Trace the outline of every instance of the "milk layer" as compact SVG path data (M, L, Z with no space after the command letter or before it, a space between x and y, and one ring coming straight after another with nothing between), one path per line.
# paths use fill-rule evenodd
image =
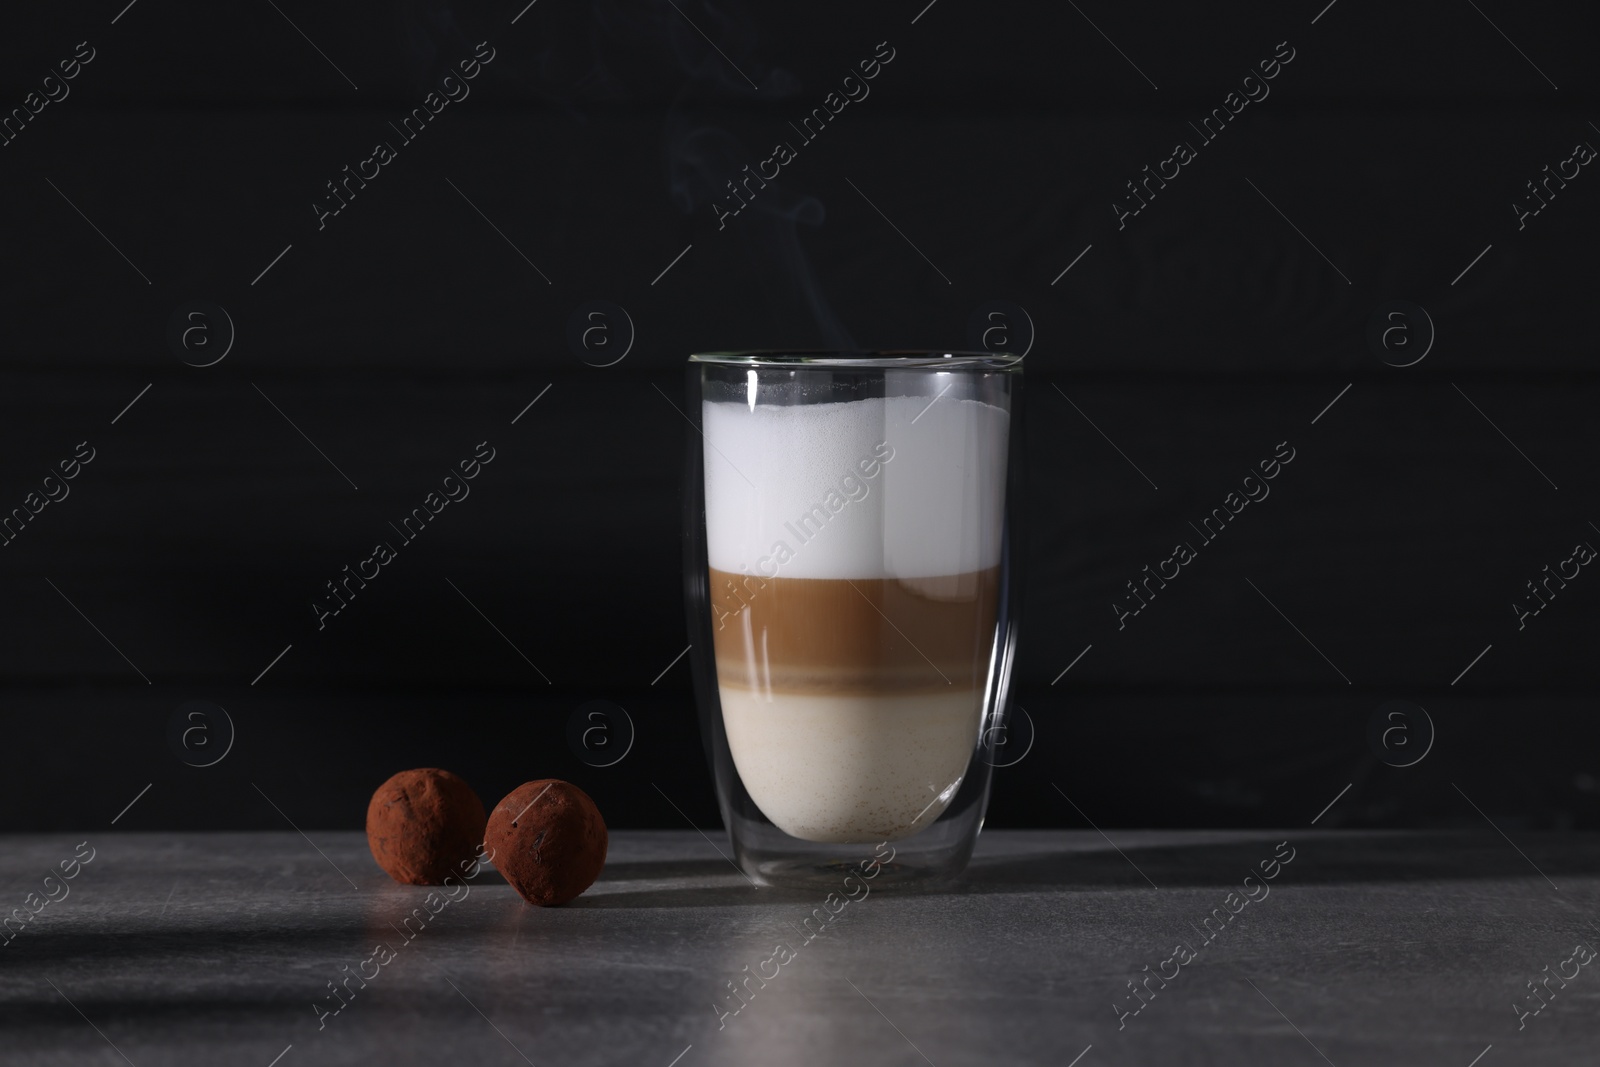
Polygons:
M820 696L756 692L724 684L720 689L727 739L741 779L757 806L781 830L805 841L866 844L907 837L932 824L953 798L977 744L981 723L981 692L973 690L910 696L880 695Z

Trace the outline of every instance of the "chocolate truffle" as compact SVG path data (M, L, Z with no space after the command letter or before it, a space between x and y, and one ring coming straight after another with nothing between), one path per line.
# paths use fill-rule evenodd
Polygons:
M502 799L489 816L484 842L485 851L501 874L529 902L543 906L560 905L580 895L595 881L604 865L609 840L605 823L591 798L579 788L562 780L547 779L524 783Z
M379 787L369 803L365 825L370 849L377 864L397 882L416 885L440 885L448 875L461 876L463 861L471 861L484 833L486 814L480 799L463 779L443 769L422 768L398 772Z

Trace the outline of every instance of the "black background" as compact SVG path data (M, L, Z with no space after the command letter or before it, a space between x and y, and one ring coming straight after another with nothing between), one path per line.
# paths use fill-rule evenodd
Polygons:
M445 765L492 802L524 779L560 775L592 792L612 826L711 826L717 818L692 704L680 591L683 359L692 350L782 346L967 347L972 314L991 300L1026 309L1035 335L1028 361L1026 604L1016 691L1037 732L1028 755L998 773L991 825L1277 825L1309 818L1351 784L1318 825L1600 826L1593 665L1600 580L1584 572L1520 631L1511 603L1582 540L1597 543L1593 238L1600 194L1588 167L1520 230L1512 203L1583 141L1599 145L1591 29L1571 4L1093 5L600 3L192 4L95 0L10 11L0 38L0 108L9 113L86 39L96 58L0 152L4 372L0 376L0 510L10 511L84 440L97 457L0 555L5 774L0 775L0 829L359 826L372 788L404 766ZM497 458L401 557L320 632L310 602L486 439ZM1110 604L1284 440L1297 458L1172 585L1120 631ZM756 164L885 40L896 57L749 208L720 229L709 199L744 164ZM483 74L321 231L311 206L482 40L496 52ZM1111 205L1285 41L1296 58L1120 231ZM569 716L592 699L626 707L638 740L615 767L585 767L565 741ZM238 732L226 760L185 767L166 742L169 718L191 699L225 706ZM1386 767L1367 742L1368 719L1391 699L1426 707L1438 738L1415 767ZM1373 312L1394 299L1426 307L1438 338L1420 364L1390 367L1365 340ZM238 337L220 364L188 367L166 339L172 313L194 299L225 307ZM595 299L625 307L637 337L621 363L589 367L566 341L573 311Z

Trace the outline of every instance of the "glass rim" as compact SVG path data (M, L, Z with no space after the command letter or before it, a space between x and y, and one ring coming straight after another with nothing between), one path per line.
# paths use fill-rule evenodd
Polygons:
M1020 371L1025 357L1013 353L926 349L861 351L837 350L772 349L692 353L687 359L691 363L758 368L809 367L841 369L896 369L919 368L950 370L959 368L1001 371Z

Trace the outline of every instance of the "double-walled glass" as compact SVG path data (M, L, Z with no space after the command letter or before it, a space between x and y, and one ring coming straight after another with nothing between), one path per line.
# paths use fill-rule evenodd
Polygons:
M689 365L690 414L700 432L689 448L685 579L698 706L721 809L739 867L764 884L836 883L851 870L883 881L951 877L965 869L984 817L992 770L984 740L1002 736L1015 643L1017 563L1012 546L1022 359L1010 355L921 352L853 355L817 353L723 353L692 356Z

